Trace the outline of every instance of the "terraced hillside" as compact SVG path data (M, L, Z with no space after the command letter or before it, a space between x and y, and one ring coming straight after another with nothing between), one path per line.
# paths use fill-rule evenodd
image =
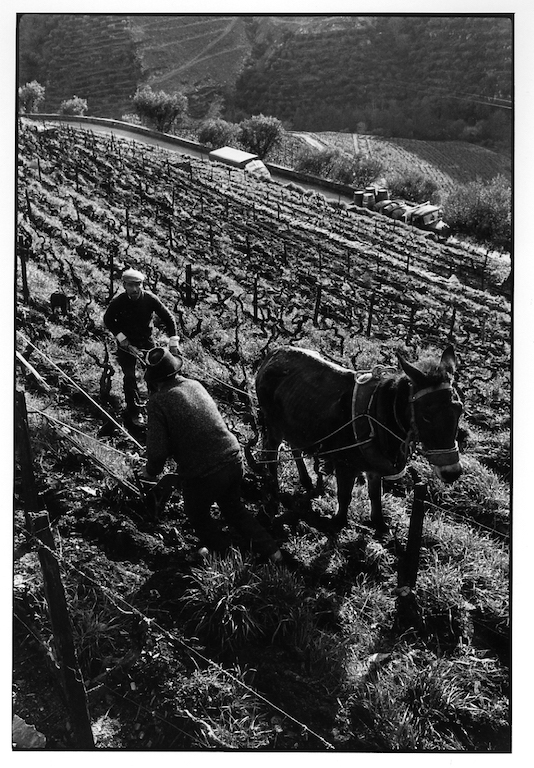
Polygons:
M22 119L18 163L17 351L33 368L18 366L16 387L24 392L40 503L48 509L57 543L57 558L67 594L96 746L128 750L253 749L374 752L395 751L505 751L510 748L508 582L510 379L510 302L500 286L510 267L506 257L428 240L422 232L377 215L347 212L320 197L152 146L63 126L49 129ZM292 344L315 349L347 366L364 371L377 362L395 365L397 350L412 361L453 342L460 360L457 384L465 403L462 442L463 477L449 488L435 480L426 461L416 452L410 461L415 475L427 483L428 497L413 615L402 610L396 593L398 565L407 541L413 484L387 485L384 504L392 535L378 540L364 523L369 503L361 488L355 489L348 528L333 538L325 521L336 505L334 481L326 474L324 493L309 503L299 491L294 465L285 451L281 456L282 518L270 519L266 513L269 497L262 467L253 376L265 351L277 345ZM121 377L113 355L113 339L102 326L102 314L127 264L144 270L148 284L177 315L186 375L199 379L212 394L246 455L245 504L277 537L291 564L277 570L254 558L234 531L220 530L233 547L200 562L194 555L198 545L175 492L158 515L133 480L143 454L143 434L128 432L122 420ZM15 483L14 712L45 737L48 749L71 749L73 737L54 662L35 540L25 529L25 488L17 465ZM70 313L54 315L48 297L58 289L73 297Z
M130 101L141 79L141 70L137 54L130 35L128 17L117 15L60 14L43 47L43 58L46 63L41 82L46 85L46 108L53 112L58 112L61 101L76 95L87 100L89 111L93 114L118 116L132 109Z
M488 181L500 174L511 179L511 160L507 155L465 142L443 142L395 138L384 138L367 134L320 132L303 134L315 139L323 146L335 146L350 154L359 153L381 160L387 173L404 173L415 170L434 180L441 190L450 191L456 183L466 183L477 180Z
M23 14L19 26L19 85L36 79L47 87L47 101L42 111L55 111L60 101L76 95L88 100L89 114L121 118L138 86L149 84L167 91L186 90L195 119L223 109L223 116L232 120L258 113L274 115L296 130L338 130L422 139L466 140L510 150L512 120L512 54L513 22L511 16L405 17L338 15L303 16L200 15Z
M212 16L139 16L130 16L129 23L143 71L148 77L148 82L155 89L163 89L169 92L182 89L184 83L196 82L205 86L214 85L232 85L241 69L245 58L251 47L246 34L244 20L240 17L224 15Z

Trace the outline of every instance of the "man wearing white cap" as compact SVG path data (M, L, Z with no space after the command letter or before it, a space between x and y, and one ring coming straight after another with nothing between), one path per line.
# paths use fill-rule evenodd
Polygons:
M141 411L141 405L136 376L136 362L142 360L146 351L154 347L152 319L155 313L163 322L169 339L169 351L176 356L180 354L175 319L159 298L144 288L145 274L130 267L122 273L122 280L125 291L114 298L110 303L103 317L105 325L115 336L118 343L117 358L124 375L124 391L127 413L134 426L141 426L145 423Z

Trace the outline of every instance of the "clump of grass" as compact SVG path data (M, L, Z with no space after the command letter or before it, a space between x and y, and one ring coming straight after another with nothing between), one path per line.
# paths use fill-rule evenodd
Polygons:
M469 622L475 622L473 630L476 634L478 623L490 631L485 640L491 650L495 650L505 643L508 631L509 613L509 558L506 543L499 544L489 535L473 532L467 524L451 523L443 514L431 517L426 521L423 542L423 559L429 559L424 553L431 551L435 560L448 568L450 573L453 587L448 596L448 601L455 601L459 609L463 605L469 612ZM430 562L424 573L432 573L433 567Z
M494 660L470 653L451 658L438 658L428 652L402 649L388 664L363 677L352 692L347 704L353 730L371 749L394 751L436 750L470 750L481 745L488 750L505 749L509 739L508 726L507 679Z
M204 567L192 569L191 585L184 594L181 601L188 617L187 628L198 638L218 648L227 648L234 651L247 643L260 637L263 630L256 610L259 600L259 576L250 559L245 559L239 551L232 549L226 556L213 554L207 561Z
M494 530L506 532L509 527L510 490L508 485L499 479L497 475L474 458L464 454L462 458L463 473L453 484L447 485L436 478L428 464L419 459L414 460L414 466L428 484L430 501L441 509Z
M385 629L393 624L395 603L392 592L387 592L382 584L376 583L366 574L361 574L356 576L350 592L345 598L340 606L339 613L342 635L349 638L359 657L376 650L376 644L382 636Z
M310 673L318 677L331 676L333 667L339 671L334 675L339 681L345 653L344 642L336 634L318 627L325 604L315 593L308 593L300 576L289 572L286 568L269 565L255 566L234 549L226 557L211 556L203 568L194 569L191 579L192 586L185 592L181 601L187 620L185 629L220 654L230 650L235 653L247 645L277 645L305 663Z

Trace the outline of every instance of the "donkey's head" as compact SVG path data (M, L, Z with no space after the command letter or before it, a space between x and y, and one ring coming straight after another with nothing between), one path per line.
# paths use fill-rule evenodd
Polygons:
M423 453L440 479L448 483L454 482L462 472L457 441L458 425L463 406L452 384L452 380L456 367L456 359L453 347L449 346L443 353L439 362L424 361L417 367L408 363L399 354L399 363L411 382L411 425L418 441L422 444Z

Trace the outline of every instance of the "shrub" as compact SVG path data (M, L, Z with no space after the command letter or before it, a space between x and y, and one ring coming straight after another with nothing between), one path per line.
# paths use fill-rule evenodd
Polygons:
M132 113L126 113L121 116L121 120L130 124L135 125L141 126L142 122L138 114Z
M356 186L362 187L366 186L377 179L383 171L383 165L381 161L368 155L358 154L353 160L353 179L352 183Z
M319 150L306 146L298 155L295 162L296 170L323 178L327 178L346 184L353 184L357 186L365 186L375 179L381 173L382 163L366 155L357 155L353 157L334 146Z
M262 160L280 142L283 131L283 126L281 121L274 117L265 116L261 114L244 120L239 125L239 139L247 151L257 154Z
M437 183L420 172L411 170L397 173L387 178L387 184L391 197L400 197L413 202L420 203L428 201L432 202L436 202L436 193L438 189Z
M20 111L25 113L38 112L38 108L45 98L45 87L41 85L36 81L34 80L18 88L18 99Z
M85 115L88 109L87 100L74 96L72 98L61 102L60 106L59 113L65 115Z
M509 250L511 245L511 186L504 176L499 175L488 182L478 181L458 186L448 197L443 208L445 218L453 230L466 235L470 235L484 242Z
M202 144L216 148L224 146L235 146L238 140L239 127L220 118L205 120L201 125L198 132L198 141Z
M137 90L133 99L134 108L141 119L148 125L154 127L156 131L167 132L185 116L188 106L187 96L179 92L169 94L163 91L154 92L150 86L146 86Z

